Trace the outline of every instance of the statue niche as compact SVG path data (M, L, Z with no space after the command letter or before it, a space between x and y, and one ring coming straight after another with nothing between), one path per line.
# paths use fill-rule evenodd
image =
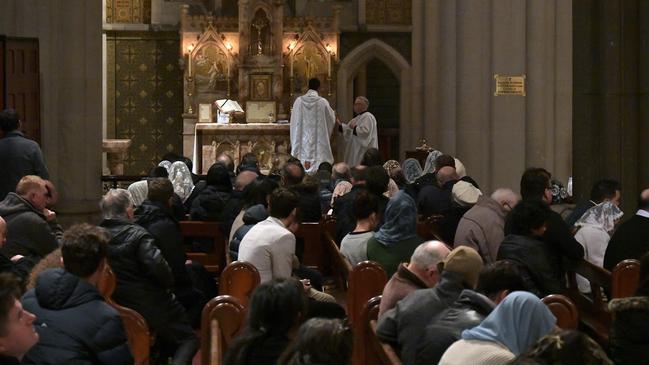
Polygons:
M270 22L264 10L260 8L256 12L250 26L251 41L249 47L249 54L258 56L263 55L271 55L272 51L271 46Z

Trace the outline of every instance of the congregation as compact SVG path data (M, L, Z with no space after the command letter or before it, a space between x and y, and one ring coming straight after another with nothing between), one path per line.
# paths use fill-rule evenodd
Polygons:
M145 180L135 182L126 189L111 189L97 199L103 217L99 224L80 223L63 230L53 209L57 198L56 187L50 182L37 145L22 136L15 111L0 113L2 158L0 167L0 364L132 364L137 359L116 305L137 311L155 337L151 352L151 364L193 364L202 345L201 314L222 285L204 263L189 258L189 253L209 253L214 243L205 238L188 239L181 230L180 221L216 222L226 241L227 262L245 262L256 270L259 282L245 302L246 319L223 355L223 364L352 364L362 347L360 325L350 323L351 303L341 300L340 291L353 289L344 285L332 289L330 272L304 264L310 245L299 232L303 224L329 222L333 228L322 234L336 243L336 251L352 269L368 262L376 263L387 280L381 291L375 330L370 333L396 357L392 364L649 364L649 330L644 322L649 316L649 188L639 192L637 214L622 222L619 182L605 178L593 185L590 200L566 210L566 191L545 168L531 167L521 172L520 187L499 187L488 195L458 158L433 149L423 167L417 159L382 161L378 149L367 145L358 164L319 162L305 167L297 157L264 175L254 154L244 155L237 166L229 154L220 154L205 176L193 175L191 159L169 153ZM588 277L577 277L582 298L606 297L614 316L606 329L608 342L603 344L586 326L564 328L544 298L558 295L574 300L569 274L583 261L607 273L628 258L640 261L638 283L632 296L618 297L607 288L592 287ZM106 297L103 285L107 271L115 275L115 291ZM421 221L433 232L434 239L421 236Z

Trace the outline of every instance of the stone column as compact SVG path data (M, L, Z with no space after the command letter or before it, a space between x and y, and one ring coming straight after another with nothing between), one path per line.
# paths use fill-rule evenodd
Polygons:
M412 128L400 132L407 135L404 140L413 140L415 136L425 136L424 123L425 116L423 105L424 93L423 89L424 67L425 62L424 55L426 45L424 39L424 13L424 2L429 0L412 0L412 20L413 26L412 37L411 76L411 101L412 105L411 110L412 124ZM407 149L411 149L416 146L403 146Z

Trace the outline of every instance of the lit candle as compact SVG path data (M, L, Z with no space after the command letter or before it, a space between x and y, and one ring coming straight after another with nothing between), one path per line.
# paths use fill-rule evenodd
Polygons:
M194 48L194 44L190 44L188 47L188 77L191 77L192 75L192 52Z
M293 56L291 55L289 56L290 68L290 76L292 79L293 75L293 66L294 68L293 62L294 64L293 60Z

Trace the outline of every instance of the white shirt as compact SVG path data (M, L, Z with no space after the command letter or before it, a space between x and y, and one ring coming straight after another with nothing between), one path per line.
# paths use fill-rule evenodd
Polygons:
M248 262L255 266L260 273L261 283L269 281L276 278L289 278L292 274L292 262L295 251L295 236L283 224L279 219L272 217L268 218L252 227L242 240L239 249L238 260Z
M303 95L299 97L295 100L291 114L290 127L291 151L291 155L299 159L302 163L308 173L315 173L322 162L326 162L333 163L333 156L330 144L330 138L335 122L335 115L333 110L326 99L319 96L316 90L309 90ZM306 162L310 163L308 169Z
M350 166L355 166L359 165L365 152L370 148L378 148L377 122L374 116L368 112L363 112L355 117L348 124L342 124L342 131L345 142L346 141L344 157L344 161ZM356 128L350 128L348 125L355 121Z

